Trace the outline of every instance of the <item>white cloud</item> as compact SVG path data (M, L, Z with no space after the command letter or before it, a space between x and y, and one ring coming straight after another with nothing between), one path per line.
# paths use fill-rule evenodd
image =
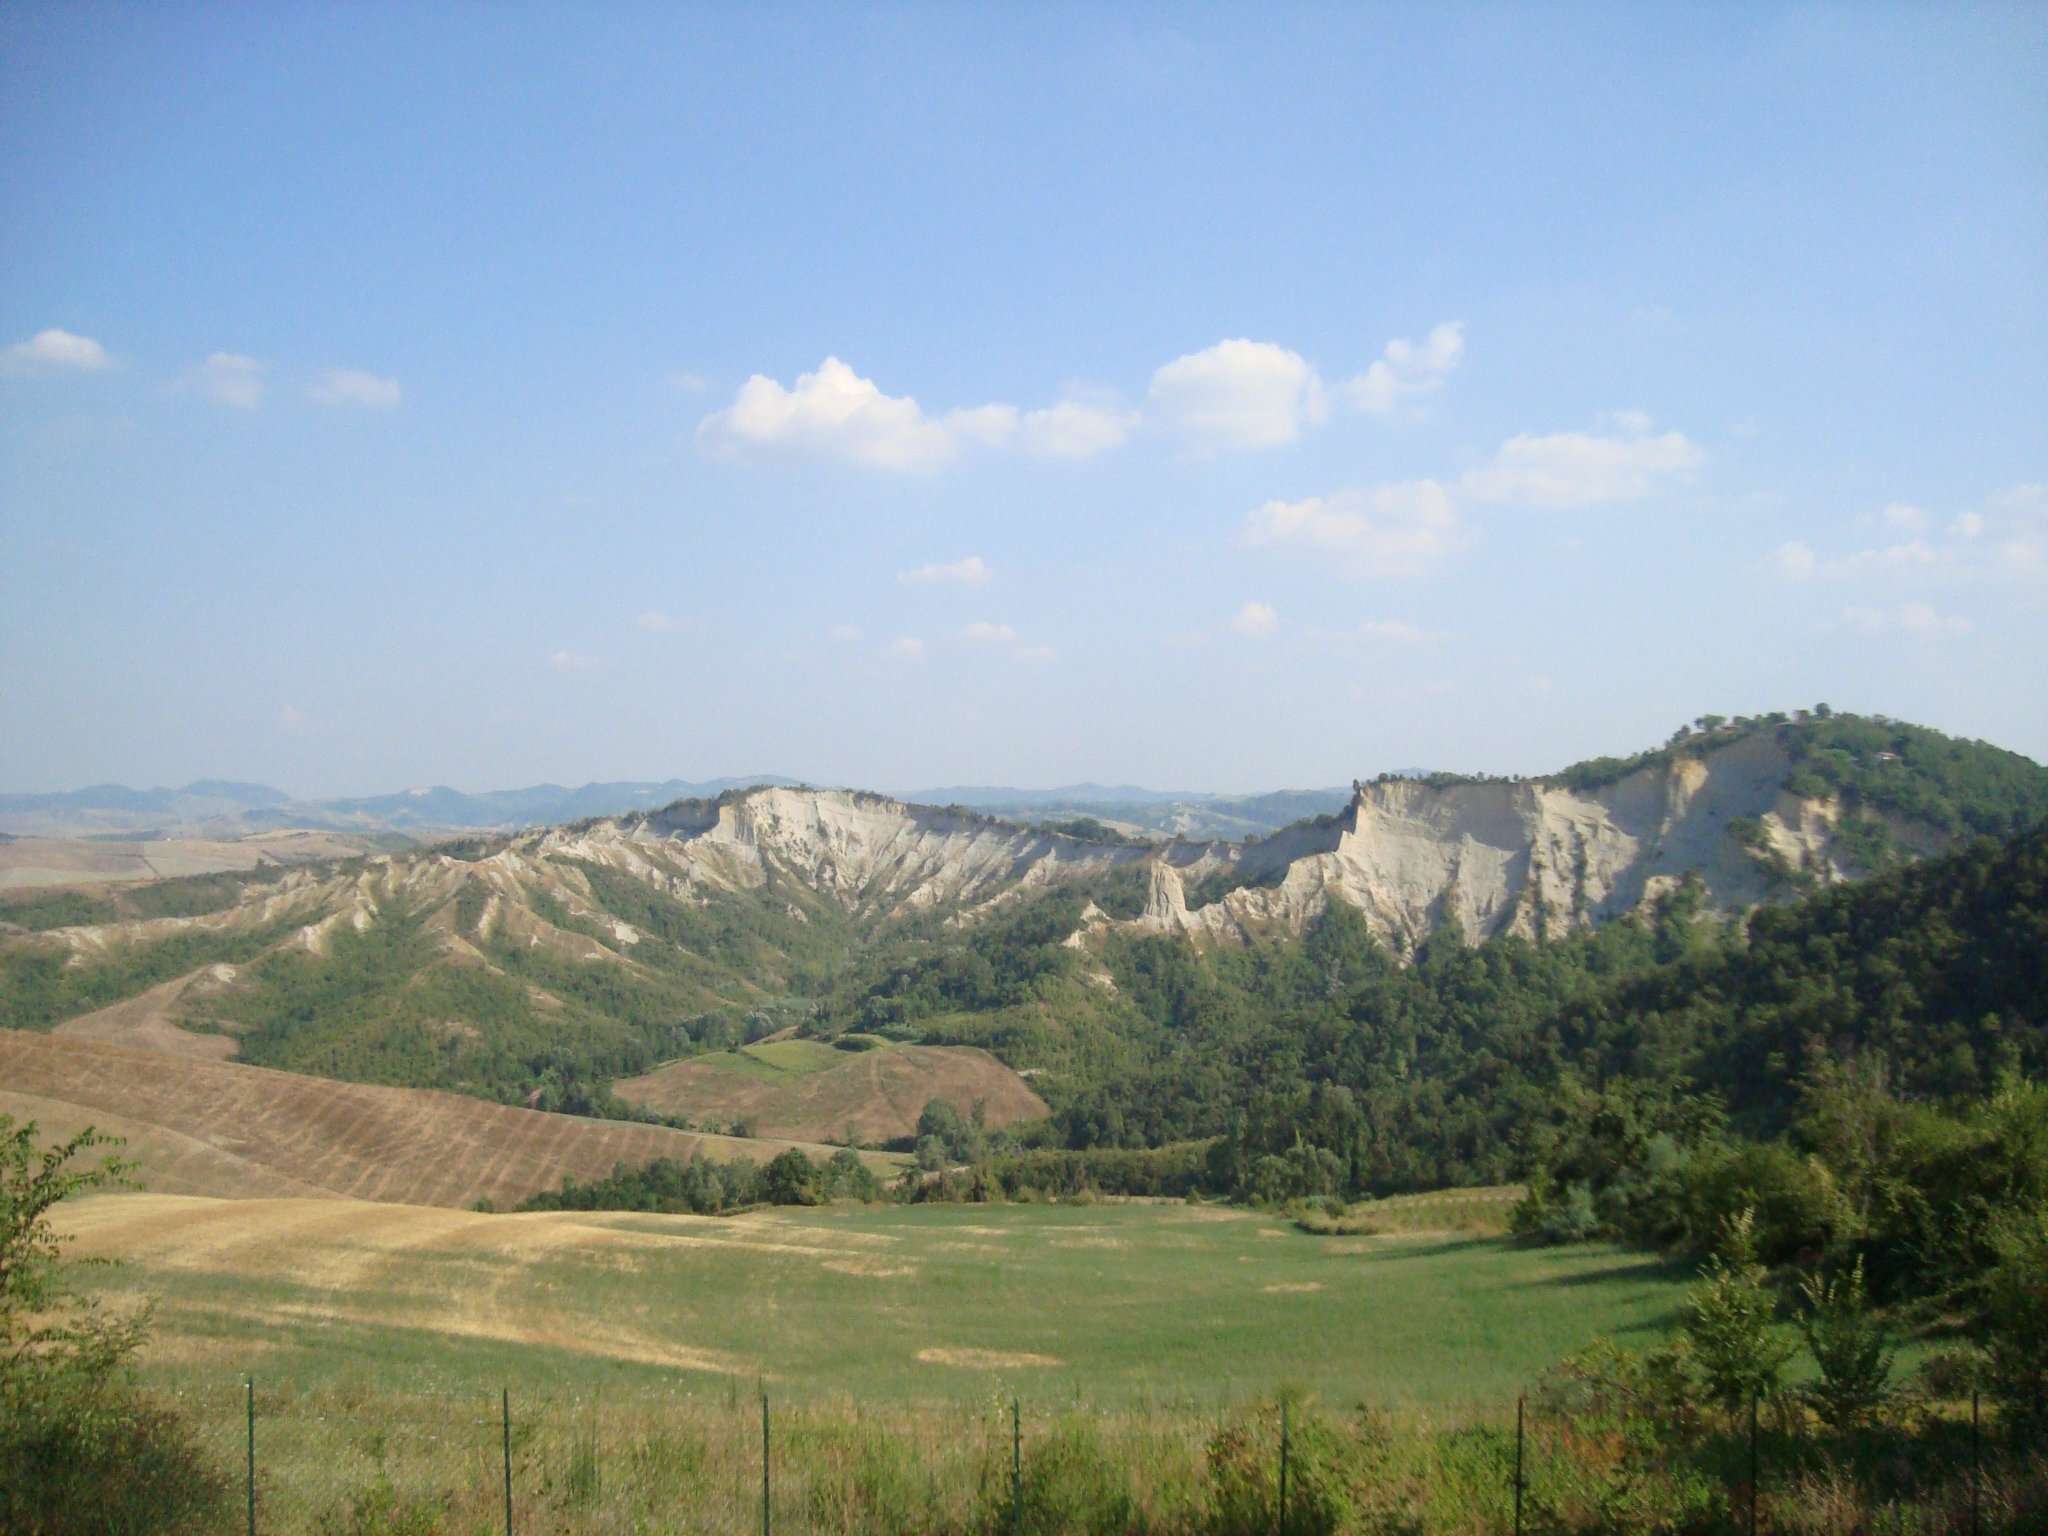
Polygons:
M184 386L217 403L243 409L254 409L260 405L266 392L266 365L254 358L239 354L216 352L187 374Z
M1986 526L1985 518L1981 514L1973 512L1967 512L1957 516L1950 525L1950 531L1954 536L1964 539L1975 539L1983 533Z
M705 393L710 387L709 380L701 374L692 371L678 370L670 373L667 380L670 387L681 393L696 395Z
M548 664L554 671L565 675L591 671L596 665L596 659L588 655L564 649L551 652L548 657Z
M1900 544L1856 551L1838 563L1847 572L1869 570L1893 570L1926 567L1939 563L1946 557L1922 539L1914 539Z
M1989 504L2000 511L2023 513L2048 511L2048 485L2040 482L2024 482L2002 489L1989 497Z
M1120 445L1136 425L1137 415L1108 405L1070 399L1029 412L1001 402L952 410L935 419L910 396L892 397L836 357L827 357L814 372L799 375L792 389L758 373L747 380L729 407L704 418L697 428L699 443L711 454L785 450L838 458L872 467L897 470L931 470L952 460L963 444L1018 449L1045 457L1083 459Z
M845 623L832 626L828 633L828 638L837 644L857 643L862 637L863 632L859 626Z
M306 714L294 705L287 703L280 707L277 714L277 722L280 728L289 733L297 733L306 725L308 718Z
M113 367L113 361L99 341L57 328L46 328L27 339L7 346L0 354L8 372L99 371Z
M1361 637L1404 646L1420 645L1433 638L1430 632L1410 623L1399 620L1369 620L1359 623L1358 633Z
M962 631L963 638L974 644L1014 644L1018 638L1017 632L1010 625L983 621L976 621L965 626Z
M1924 510L1914 505L1902 502L1889 503L1882 511L1881 518L1887 526L1906 531L1918 532L1927 526L1928 518Z
M895 639L888 647L888 655L902 659L912 661L923 661L926 649L924 641L915 637L903 636Z
M1969 620L1958 616L1942 615L1925 602L1908 602L1893 609L1851 605L1841 610L1841 623L1866 634L1903 633L1922 638L1930 638L1967 633L1972 627Z
M1056 653L1051 646L1041 644L1025 647L1019 647L1014 653L1015 658L1020 661L1030 663L1049 663L1055 659Z
M1780 544L1773 555L1773 562L1778 573L1787 580L1804 581L1816 575L1819 562L1813 549L1803 541L1794 540Z
M1230 626L1237 634L1253 637L1263 637L1271 634L1278 628L1278 616L1276 610L1268 604L1260 601L1247 601L1230 620Z
M680 622L667 613L657 610L648 610L637 614L633 622L639 629L651 633L670 633L680 628Z
M1248 520L1246 539L1254 545L1289 545L1346 557L1360 574L1384 576L1418 575L1471 542L1449 493L1436 481L1395 482L1292 502L1270 501L1256 509Z
M899 573L897 581L905 585L926 585L957 584L978 588L986 584L993 574L990 566L979 556L970 556L954 562L929 564Z
M1271 343L1234 338L1167 363L1154 372L1148 394L1159 419L1202 451L1275 447L1296 441L1305 427L1320 422L1327 412L1321 382L1312 366L1298 354Z
M1445 322L1434 327L1422 342L1396 338L1388 342L1380 358L1345 385L1345 394L1354 407L1369 414L1390 415L1405 399L1435 391L1459 364L1464 346L1462 322Z
M1464 475L1460 488L1475 500L1557 508L1575 508L1640 499L1701 464L1704 456L1698 446L1676 431L1652 435L1649 418L1637 412L1610 419L1619 435L1594 433L1520 434L1505 441L1490 464Z
M348 406L374 410L391 410L400 404L402 393L399 381L360 370L338 368L323 371L309 388L309 397L318 404Z
M729 407L704 418L696 431L701 444L716 454L751 449L789 448L888 469L925 469L944 463L955 451L952 433L926 416L914 398L889 396L836 357L828 356L815 371L799 375L793 389L757 373L746 381Z
M1122 445L1139 421L1137 413L1075 400L1064 400L1050 407L1029 411L1022 415L1020 439L1027 451L1044 457L1066 459L1086 459Z

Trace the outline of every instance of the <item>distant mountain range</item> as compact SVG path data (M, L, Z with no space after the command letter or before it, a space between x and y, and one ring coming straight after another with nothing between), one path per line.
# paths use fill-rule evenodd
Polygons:
M0 794L0 832L43 837L175 834L221 837L291 828L398 833L420 837L452 832L513 830L653 809L681 799L714 798L722 792L759 786L795 786L799 781L783 775L764 774L704 780L594 782L573 788L551 783L472 793L438 785L373 796L301 800L269 785L203 779L178 788L137 789L111 783L49 794ZM1090 818L1127 833L1200 837L1239 837L1267 832L1305 817L1338 811L1350 800L1349 787L1236 796L1085 783L1046 789L949 785L910 792L901 797L910 803L960 806L1029 823Z

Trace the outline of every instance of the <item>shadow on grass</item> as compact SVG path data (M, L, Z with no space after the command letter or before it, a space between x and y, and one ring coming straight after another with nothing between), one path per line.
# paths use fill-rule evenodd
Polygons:
M1603 1286L1619 1281L1686 1283L1698 1278L1697 1266L1682 1261L1674 1262L1656 1257L1614 1268L1576 1270L1567 1274L1515 1281L1518 1288L1566 1288L1588 1286Z
M1445 1256L1467 1252L1476 1248L1506 1249L1506 1245L1501 1238L1482 1235L1432 1241L1404 1240L1386 1242L1384 1247L1377 1246L1364 1256L1376 1262ZM1398 1238L1398 1234L1383 1234L1380 1236Z

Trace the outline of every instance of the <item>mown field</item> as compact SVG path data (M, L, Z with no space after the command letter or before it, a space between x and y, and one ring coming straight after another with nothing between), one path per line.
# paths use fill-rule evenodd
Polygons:
M903 1045L870 1036L856 1036L867 1049L849 1050L806 1038L773 1039L666 1064L645 1075L616 1081L613 1091L626 1102L708 1124L751 1123L757 1134L802 1140L878 1144L913 1135L925 1104L940 1098L965 1112L978 1102L991 1129L1045 1116L1048 1108L1023 1078L988 1052L973 1047Z
M407 1391L511 1386L517 1394L605 1387L717 1391L765 1382L781 1397L845 1396L876 1405L1008 1393L1106 1406L1181 1401L1212 1404L1285 1386L1335 1400L1449 1408L1504 1400L1562 1355L1600 1335L1646 1339L1669 1322L1683 1278L1636 1255L1605 1249L1529 1250L1445 1227L1476 1208L1445 1200L1411 1206L1410 1229L1381 1236L1311 1237L1272 1215L1216 1207L1142 1204L791 1208L732 1218L572 1212L500 1215L332 1200L225 1201L149 1194L97 1197L68 1219L81 1251L126 1260L102 1282L112 1290L161 1298L150 1375L172 1386L231 1381L245 1371L312 1390L344 1382Z

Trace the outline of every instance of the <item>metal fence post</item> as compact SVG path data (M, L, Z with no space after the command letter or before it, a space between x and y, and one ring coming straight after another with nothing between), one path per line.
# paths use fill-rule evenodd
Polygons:
M762 1473L762 1536L771 1536L771 1512L770 1495L771 1485L770 1462L770 1425L768 1396L764 1389L761 1397L763 1462Z
M1758 1407L1760 1394L1753 1392L1752 1397L1749 1431L1749 1485L1748 1536L1756 1536L1758 1525L1759 1459L1758 1436Z
M1981 1536L1980 1516L1982 1475L1981 1462L1981 1443L1978 1389L1973 1388L1972 1395L1971 1443L1972 1447L1971 1524L1972 1536Z
M1278 1497L1278 1520L1277 1531L1284 1534L1287 1524L1290 1436L1289 1402L1283 1397L1281 1405L1281 1446Z
M1021 1407L1019 1397L1013 1397L1012 1536L1021 1536Z
M506 1536L513 1536L513 1511L512 1470L510 1450L509 1385L501 1389L501 1414L503 1461L504 1507Z
M253 1396L253 1376L245 1378L247 1439L246 1462L246 1500L248 1536L255 1536L256 1530L255 1473L255 1420Z
M1525 1421L1525 1395L1518 1396L1517 1407L1516 1450L1514 1492L1514 1536L1523 1536L1524 1527L1523 1512L1525 1478L1524 1471Z

